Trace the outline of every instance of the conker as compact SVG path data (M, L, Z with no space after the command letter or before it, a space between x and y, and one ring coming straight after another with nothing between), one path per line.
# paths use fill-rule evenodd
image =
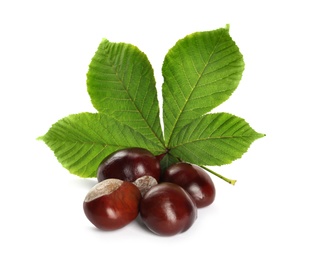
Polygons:
M107 230L115 230L124 227L137 217L139 210L139 203L141 198L141 194L138 188L133 183L124 181L117 179L107 179L95 185L87 194L83 203L83 208L86 216L94 226L100 229Z
M197 217L197 208L194 202L188 193L178 185L171 183L164 182L150 188L143 197L140 204L140 215L143 222L151 231L158 235L167 236L171 236L185 231L191 227Z
M132 182L141 177L146 175L151 176L156 179L157 182L159 182L160 176L160 163L157 157L153 155L150 151L142 148L128 148L119 150L111 154L105 158L103 160L98 167L97 176L98 181L100 182L106 179L113 178L121 179L122 180Z
M196 165L182 162L171 165L167 168L162 177L163 181L175 183L185 189L191 196L194 200L198 209L209 205L214 201L215 197L215 187L210 177L205 170L200 167Z
M142 176L134 181L133 184L135 184L141 192L142 198L148 190L152 187L158 184L158 183L154 177L150 176Z

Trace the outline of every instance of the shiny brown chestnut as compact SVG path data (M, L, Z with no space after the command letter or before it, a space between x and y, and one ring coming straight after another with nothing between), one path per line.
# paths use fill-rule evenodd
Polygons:
M158 182L160 178L160 164L159 159L155 156L149 151L143 148L135 148L128 148L117 151L107 156L100 164L97 171L97 178L99 182L111 178L115 178L126 181L133 182L137 179L143 176L152 176Z
M93 225L102 230L115 230L124 227L136 218L139 212L139 203L141 199L141 194L138 188L133 183L124 181L117 179L107 179L95 185L87 194L83 203L83 208L86 216Z
M197 207L201 208L212 204L215 198L215 187L210 177L206 171L200 167L196 165L182 162L171 165L167 168L162 177L163 181L175 183L183 188L191 195L195 202Z
M158 235L165 236L172 236L183 232L189 229L195 221L197 217L197 208L194 202L188 193L184 189L177 185L172 183L163 182L149 189L141 200L140 207L140 215L143 222L151 231Z

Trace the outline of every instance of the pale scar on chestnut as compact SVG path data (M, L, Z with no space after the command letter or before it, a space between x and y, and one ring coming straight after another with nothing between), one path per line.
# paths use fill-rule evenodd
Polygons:
M85 200L83 201L88 202L94 200L104 195L108 195L115 191L116 190L121 186L123 182L122 180L114 179L107 179L105 182L103 181L97 184L93 187L91 189L85 198Z

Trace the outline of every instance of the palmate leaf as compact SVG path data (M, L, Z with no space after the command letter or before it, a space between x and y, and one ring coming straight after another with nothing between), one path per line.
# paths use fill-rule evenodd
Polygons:
M242 156L247 150L252 142L257 139L265 135L260 134L253 130L245 120L236 116L226 113L215 113L213 114L207 114L195 120L180 130L180 131L172 144L170 154L182 160L201 165L221 165L228 164Z
M87 74L87 82L88 92L91 98L92 103L97 110L112 117L134 129L153 142L165 145L160 124L159 108L153 70L145 54L136 47L130 44L122 43L113 43L104 39L99 46L89 66L89 70Z
M179 133L183 127L211 110L229 98L229 97L236 88L241 78L244 67L243 57L235 43L230 37L228 28L211 31L193 33L178 41L174 47L170 49L165 58L162 70L164 81L162 89L163 95L163 102L164 128L166 144L169 149L175 143Z
M37 138L43 140L53 151L59 162L72 173L81 177L95 177L97 168L101 161L108 155L116 150L128 147L140 147L148 149L155 154L159 154L163 151L163 147L158 143L154 143L139 132L123 123L104 114L81 113L68 116L55 123L44 136Z
M133 45L124 43L112 43L105 39L100 44L89 66L87 77L87 88L93 105L99 113L82 113L68 116L55 123L44 136L38 138L46 143L53 151L59 162L72 173L82 177L95 177L98 165L109 154L119 149L130 147L141 147L149 150L156 155L164 155L161 164L162 169L181 160L202 166L227 164L241 157L247 150L253 141L263 136L252 129L244 119L226 113L206 114L229 98L238 85L244 69L244 62L241 53L229 34L229 27L211 31L193 33L180 40L169 51L165 58L162 69L164 80L162 88L163 102L164 137L161 128L159 114L159 108L153 70L145 54ZM236 181L226 180L231 183ZM206 168L214 174L219 175Z

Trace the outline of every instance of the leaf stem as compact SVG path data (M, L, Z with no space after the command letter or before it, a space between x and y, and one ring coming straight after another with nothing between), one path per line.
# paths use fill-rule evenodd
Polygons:
M235 185L236 181L236 180L229 179L219 174L208 168L204 166L201 166L201 167L211 173L225 181L229 183L230 184Z

